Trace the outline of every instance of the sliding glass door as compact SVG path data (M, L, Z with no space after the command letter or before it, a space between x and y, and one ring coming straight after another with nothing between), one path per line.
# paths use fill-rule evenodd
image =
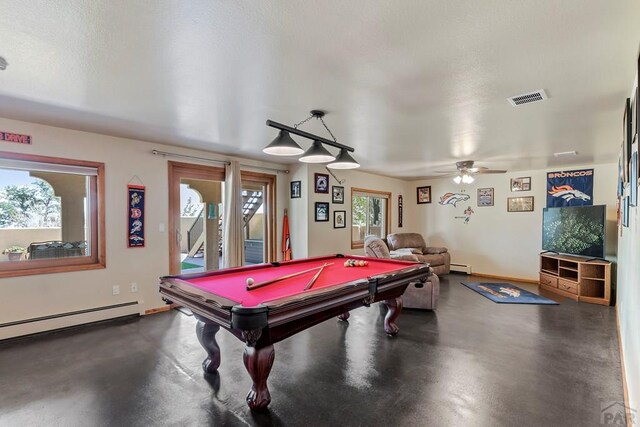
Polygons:
M224 195L224 169L213 167L169 162L170 188L170 270L172 274L200 272L220 269L223 265L221 261L223 240L222 238L223 220L222 216Z
M244 246L244 264L249 265L275 261L275 187L275 177L271 175L242 171L243 230Z

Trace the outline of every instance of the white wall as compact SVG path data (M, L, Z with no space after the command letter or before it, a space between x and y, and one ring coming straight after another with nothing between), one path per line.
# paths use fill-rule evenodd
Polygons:
M618 254L617 305L620 332L625 368L630 407L640 411L640 283L640 270L639 266L640 260L640 212L638 207L630 207L630 213L629 228L622 227L622 235L619 239ZM638 83L636 75L634 90ZM636 414L636 422L640 415Z
M140 312L164 306L158 292L158 277L169 273L168 232L159 232L159 224L168 225L168 159L150 154L154 149L210 158L230 158L212 153L169 146L5 119L0 119L0 129L33 136L33 145L29 146L2 142L0 150L84 160L104 162L106 179L106 269L0 279L0 324L20 320L139 300L140 305L135 309ZM129 249L126 245L126 186L135 174L147 185L146 216L146 247ZM114 314L93 314L62 319L1 328L0 339L60 327L102 319ZM279 173L277 180L277 253L281 258L280 241L283 209L288 206L288 176ZM283 166L242 159L242 163L258 166L279 167ZM139 293L129 292L131 282L138 282ZM121 295L112 296L112 285L120 285ZM187 160L171 159L188 163ZM126 314L122 309L117 314Z
M364 255L363 249L351 249L351 187L364 189L391 192L390 206L391 220L391 229L387 233L407 231L414 231L415 223L412 211L409 207L411 187L407 181L372 174L355 170L335 170L334 174L341 180L345 180L344 184L338 184L334 178L330 176L329 194L314 193L314 173L328 173L324 166L310 165L307 168L307 177L303 184L303 196L306 196L308 219L308 256L315 256L338 253ZM329 222L314 222L315 202L330 202ZM343 186L345 190L345 204L332 204L331 186ZM335 210L346 210L346 228L333 229L333 214ZM404 203L404 219L402 228L398 228L398 195L403 195Z
M307 210L309 194L308 181L308 168L305 164L299 163L290 167L290 181L301 181L301 198L289 199L289 210L288 214L290 231L290 242L292 250L292 258L297 259L308 257L308 210ZM290 186L287 190L286 197L290 197Z
M557 170L570 170L584 167L559 167L550 169L478 176L472 185L457 185L449 178L416 181L412 182L412 188L429 184L432 188L432 203L417 205L413 199L411 206L417 209L418 229L425 237L430 245L448 247L454 263L470 264L474 273L537 280L542 231L542 211L546 204L546 172ZM594 167L594 204L607 204L608 254L614 254L616 249L615 233L617 164L588 166L584 168ZM507 197L534 196L534 212L507 212ZM447 192L465 192L471 196L468 201L458 203L457 207L438 204L439 198ZM477 188L494 187L494 207L477 207ZM510 192L510 178L531 176L531 192ZM463 216L463 212L469 205L474 211L468 224L455 216Z

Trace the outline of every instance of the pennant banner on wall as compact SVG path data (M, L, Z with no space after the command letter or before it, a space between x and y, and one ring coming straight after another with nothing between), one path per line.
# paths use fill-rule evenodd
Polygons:
M580 206L593 205L593 183L594 169L582 169L584 170L565 171L551 172L547 173L547 207Z
M290 242L289 224L288 219L287 212L286 208L284 212L283 225L282 245L283 259L285 261L292 260L292 252Z
M145 212L145 187L138 185L128 185L128 247L145 247L145 230L144 226Z

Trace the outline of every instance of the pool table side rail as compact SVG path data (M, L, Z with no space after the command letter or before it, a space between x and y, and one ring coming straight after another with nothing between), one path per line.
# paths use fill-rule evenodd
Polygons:
M161 285L160 292L167 303L175 303L181 306L189 308L194 314L205 318L230 330L231 330L231 308L223 308L216 303L212 304L211 302L185 292L175 287L168 287Z
M210 303L220 308L230 308L236 305L240 304L240 302L229 299L198 288L187 281L176 277L165 276L160 279L160 290L162 293L162 289L176 289L190 297L190 299L196 300L200 300L206 303Z
M277 268L281 266L291 265L326 260L333 260L337 258L370 260L381 263L388 263L413 265L417 262L411 261L378 258L374 258L357 255L350 255L346 256L342 254L336 254L334 255L327 255L286 261L258 264L247 266L235 267L203 272L182 274L178 275L169 275L160 277L160 280L169 279L180 279L187 280L208 277L213 277L238 272L259 270L269 268Z

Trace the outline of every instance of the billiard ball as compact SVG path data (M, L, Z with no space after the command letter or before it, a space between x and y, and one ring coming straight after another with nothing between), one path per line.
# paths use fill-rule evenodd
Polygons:
M254 279L252 278L247 278L246 283L249 286L254 284Z

